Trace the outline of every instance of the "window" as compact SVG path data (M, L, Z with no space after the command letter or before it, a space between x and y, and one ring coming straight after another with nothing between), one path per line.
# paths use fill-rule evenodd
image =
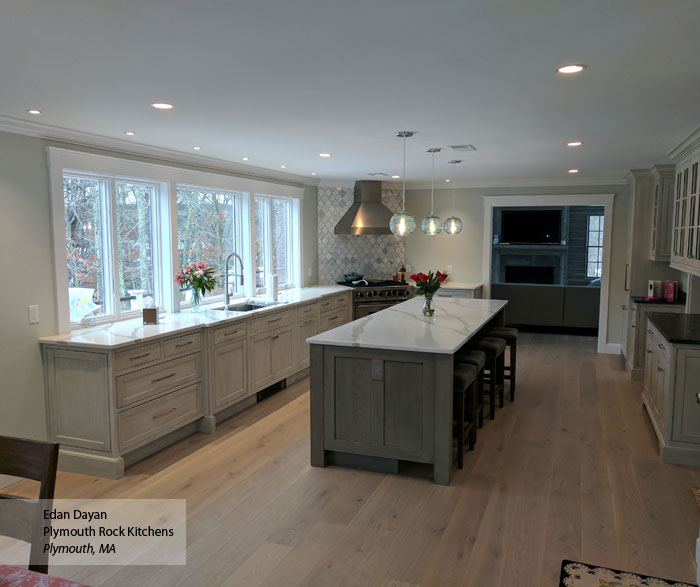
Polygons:
M298 281L299 252L298 239L299 226L298 217L298 202L289 198L282 198L257 194L254 199L256 284L257 291L266 291L268 276L273 274L278 276L279 289L294 287Z
M237 252L244 258L243 245L242 199L248 194L240 192L217 191L178 185L177 192L178 239L178 257L180 266L193 261L202 261L206 264L215 267L221 277L215 289L208 296L224 295L225 260L229 253ZM240 279L229 279L232 295L244 295L239 285ZM191 292L183 290L179 292L181 302L189 303ZM230 273L240 273L240 267L232 263Z
M602 274L603 236L604 230L604 215L589 215L588 220L587 249L587 261L586 278L600 278Z
M106 178L64 174L63 186L70 315L70 323L84 323L111 316L115 317L144 308L144 298L155 298L153 239L153 209L155 186Z

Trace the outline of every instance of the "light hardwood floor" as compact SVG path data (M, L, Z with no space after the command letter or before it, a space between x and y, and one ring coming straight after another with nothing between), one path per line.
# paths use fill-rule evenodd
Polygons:
M450 487L437 486L426 480L336 468L309 467L308 380L304 380L219 426L214 436L198 434L127 470L127 477L117 481L59 472L56 497L77 498L188 498L187 567L52 567L50 573L92 585L387 585L557 586L561 559L566 558L690 582L695 578L694 550L700 521L700 512L689 489L700 484L700 469L661 464L653 431L640 404L640 383L630 381L619 357L596 354L594 338L521 333L518 360L518 393L516 402L497 410L496 421L486 421L474 452L466 452L464 469L456 472Z

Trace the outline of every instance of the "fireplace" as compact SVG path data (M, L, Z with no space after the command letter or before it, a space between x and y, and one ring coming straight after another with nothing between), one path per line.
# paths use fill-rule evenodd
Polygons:
M505 283L550 284L555 284L555 271L554 267L509 265L505 265Z

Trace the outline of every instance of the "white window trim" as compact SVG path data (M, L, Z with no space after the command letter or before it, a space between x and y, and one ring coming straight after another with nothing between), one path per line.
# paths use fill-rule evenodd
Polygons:
M251 297L255 295L255 281L252 240L254 233L253 196L257 193L292 199L297 214L294 243L298 253L293 271L295 286L301 286L301 258L303 251L300 231L301 219L301 203L305 188L217 173L183 169L170 165L150 163L47 146L47 161L49 169L52 218L51 222L54 247L54 269L59 333L71 332L69 305L68 276L65 254L65 222L63 192L63 172L83 175L114 176L120 179L162 184L157 204L162 218L169 218L169 222L162 222L158 235L154 237L154 263L158 262L161 268L153 273L162 273L163 306L166 312L176 312L180 310L179 297L174 286L174 278L179 268L179 260L177 254L177 185L202 186L209 190L234 191L248 193L248 198L243 198L242 217L250 220L250 231L244 259L245 263L246 296ZM115 322L116 318L112 317L104 322ZM156 248L160 254L156 262ZM167 262L168 253L172 260ZM132 317L122 315L121 319Z

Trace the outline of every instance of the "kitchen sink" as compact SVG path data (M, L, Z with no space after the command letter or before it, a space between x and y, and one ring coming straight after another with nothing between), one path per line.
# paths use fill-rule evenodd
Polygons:
M287 302L275 301L248 301L241 303L228 305L228 307L224 306L216 308L216 310L225 310L243 312L247 312L278 305L284 304Z

